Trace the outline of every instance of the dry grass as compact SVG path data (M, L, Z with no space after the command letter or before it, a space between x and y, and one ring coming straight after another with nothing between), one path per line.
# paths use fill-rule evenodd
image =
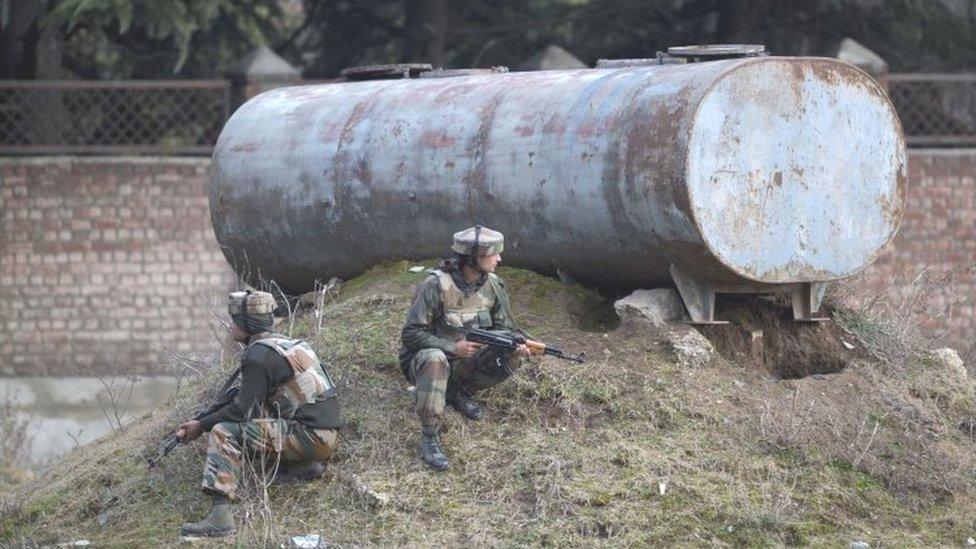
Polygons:
M945 271L923 270L903 285L891 285L879 290L867 291L861 278L857 277L829 286L827 300L834 309L833 318L845 330L857 339L873 358L887 366L905 371L918 364L928 350L941 343L946 333L927 329L922 324L921 319L952 315L951 303L948 310L938 310L931 305L932 297L952 286L954 278L965 275L960 271ZM965 269L971 272L975 267Z
M292 328L331 362L349 420L325 480L294 486L268 486L255 481L235 544L243 546L278 546L294 534L317 533L339 546L688 545L845 545L857 538L884 545L955 545L973 533L976 507L965 475L972 475L973 440L959 426L965 399L913 392L917 379L896 375L869 357L835 375L793 380L779 380L760 366L716 360L707 368L680 368L648 335L632 329L615 330L607 314L608 304L591 292L517 270L504 271L519 321L535 334L568 350L586 352L591 361L582 367L548 359L529 361L512 379L483 395L489 418L476 424L448 411L444 439L453 466L447 473L436 474L423 467L416 450L418 425L412 410L412 395L396 363L397 337L412 285L422 279L401 263L377 268L295 315ZM160 412L71 455L21 494L23 504L4 513L0 544L61 542L82 537L107 545L176 545L178 524L204 514L207 504L197 491L203 444L180 448L149 474L142 460L154 442L208 396L232 367L230 352Z

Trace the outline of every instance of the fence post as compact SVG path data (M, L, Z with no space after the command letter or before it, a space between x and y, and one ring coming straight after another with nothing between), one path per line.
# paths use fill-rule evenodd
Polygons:
M253 96L268 90L293 84L301 81L301 72L279 56L267 46L261 46L251 52L228 70L227 75L232 84L232 109L235 109Z

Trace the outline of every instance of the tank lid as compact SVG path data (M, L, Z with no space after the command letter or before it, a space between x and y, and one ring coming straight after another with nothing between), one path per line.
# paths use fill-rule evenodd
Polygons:
M764 45L758 44L708 44L704 45L676 46L668 48L666 56L681 58L691 61L706 61L723 59L767 56Z
M502 66L495 66L490 68L445 69L436 69L426 72L420 73L419 78L444 78L462 76L493 74L500 74L509 72L508 67Z
M609 59L600 59L597 61L596 68L601 69L607 69L637 67L650 66L669 64L679 64L686 63L686 59L669 56L663 52L658 51L655 58Z
M401 64L389 64L358 66L343 69L339 75L355 81L378 79L391 79L417 77L419 74L433 70L432 64L422 63L403 63Z

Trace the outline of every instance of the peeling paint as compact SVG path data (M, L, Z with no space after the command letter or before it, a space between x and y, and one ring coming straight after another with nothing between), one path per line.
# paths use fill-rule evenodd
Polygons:
M843 277L871 263L894 233L902 215L906 190L904 137L890 103L866 75L836 60L770 57L629 68L456 76L448 79L412 79L330 84L273 90L246 103L230 118L215 148L211 198L215 232L229 258L248 257L250 277L257 271L296 292L311 289L316 279L353 276L381 259L441 255L452 232L478 222L503 230L511 242L505 263L551 273L557 265L578 280L598 286L624 288L667 283L672 261L706 282L777 284Z

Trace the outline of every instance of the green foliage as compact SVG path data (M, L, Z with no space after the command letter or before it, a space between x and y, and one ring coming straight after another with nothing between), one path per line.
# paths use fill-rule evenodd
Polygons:
M266 0L60 0L52 5L39 22L42 27L59 27L63 31L65 64L82 76L107 78L134 77L148 78L179 74L190 76L214 75L214 70L223 68L236 61L250 49L278 36L288 22L278 2Z
M300 3L271 0L50 0L42 10L41 26L59 28L64 38L61 48L64 68L83 78L214 77L258 45L267 44L312 77L332 77L348 66L421 60L447 67L507 65L514 68L549 44L561 45L590 65L600 58L651 56L669 46L703 43L764 43L773 54L823 55L844 37L850 36L887 59L893 71L971 70L976 54L976 25L973 1L937 2L914 0L863 1L857 0L367 0L304 0ZM3 31L26 4L0 0L0 43L4 43ZM29 44L11 51L34 51Z

